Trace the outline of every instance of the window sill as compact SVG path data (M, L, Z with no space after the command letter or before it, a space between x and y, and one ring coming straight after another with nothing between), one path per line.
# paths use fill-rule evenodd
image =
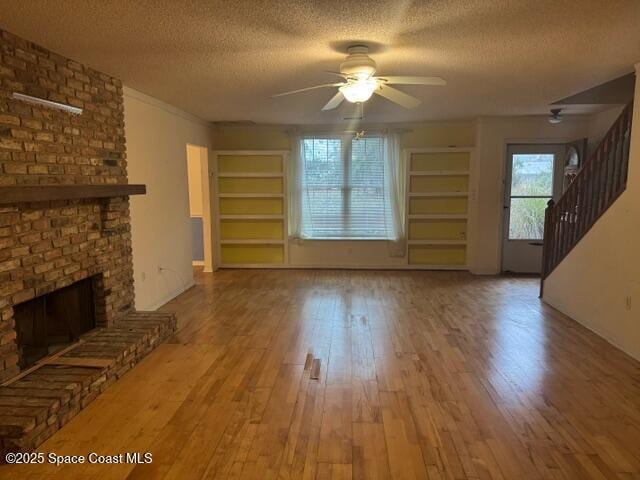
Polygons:
M363 241L370 242L386 242L393 241L392 239L378 238L370 238L364 237L360 238L354 237L315 237L313 238L304 238L296 239L304 242L308 242L321 241L321 242L328 241L338 241L342 242L349 241L355 241L359 242Z

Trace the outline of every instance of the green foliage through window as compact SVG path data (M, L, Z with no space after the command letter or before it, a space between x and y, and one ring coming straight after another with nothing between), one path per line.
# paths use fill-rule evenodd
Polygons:
M512 156L511 199L510 203L509 240L539 240L543 238L544 232L544 220L545 210L548 200L552 197L553 185L554 154L517 154Z

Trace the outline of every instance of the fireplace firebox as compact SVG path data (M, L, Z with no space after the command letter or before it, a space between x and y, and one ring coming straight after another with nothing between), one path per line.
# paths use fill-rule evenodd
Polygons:
M95 328L96 324L93 288L93 278L90 277L49 293L14 306L14 314L19 355L19 366L23 370L31 366L41 359L54 354L77 340L79 336Z

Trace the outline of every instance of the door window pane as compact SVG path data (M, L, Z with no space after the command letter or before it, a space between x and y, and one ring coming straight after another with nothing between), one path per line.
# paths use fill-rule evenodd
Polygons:
M538 240L543 239L545 210L549 198L512 198L511 203L509 225L509 240Z
M512 175L511 196L552 196L554 156L553 154L514 154L512 157Z

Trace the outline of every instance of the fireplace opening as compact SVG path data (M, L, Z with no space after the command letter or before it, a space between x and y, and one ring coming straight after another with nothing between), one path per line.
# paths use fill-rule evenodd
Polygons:
M54 354L77 340L79 336L94 328L96 323L95 318L93 283L90 277L68 286L14 306L14 314L19 354L19 364L21 369L27 369L41 359Z

